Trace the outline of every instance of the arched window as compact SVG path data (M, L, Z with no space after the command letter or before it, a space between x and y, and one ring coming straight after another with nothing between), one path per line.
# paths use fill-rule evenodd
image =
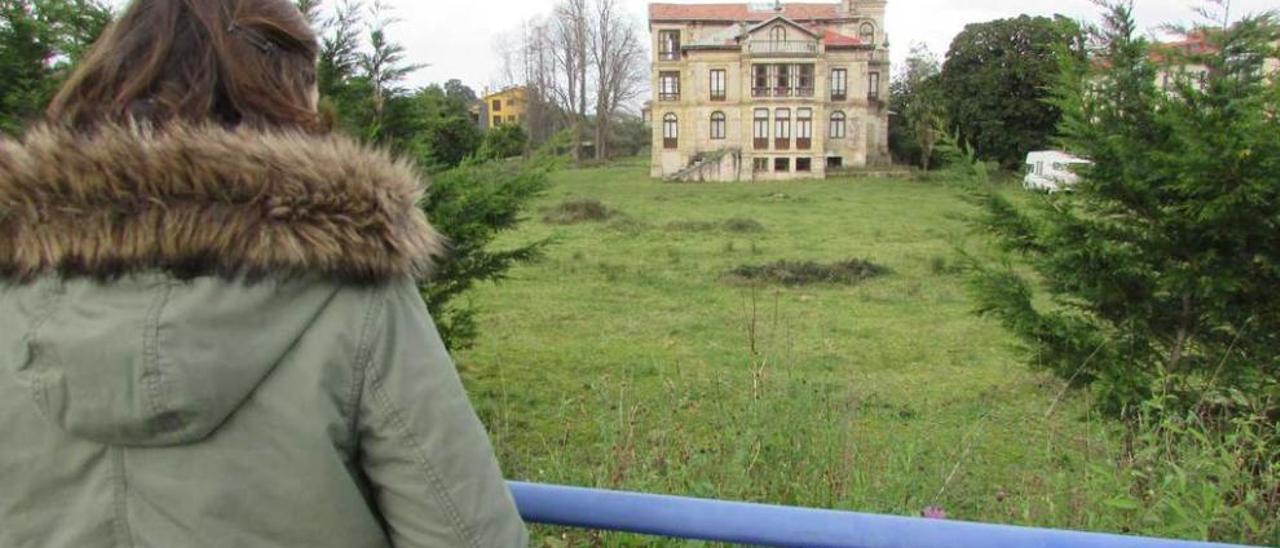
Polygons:
M874 24L869 22L865 22L860 26L859 37L863 44L874 45L875 41L875 34L876 28Z
M789 108L779 108L775 110L775 149L780 150L789 150L791 141L791 112Z
M678 148L679 130L678 116L673 113L666 113L663 118L663 141L665 149L673 149Z
M832 139L842 139L846 137L847 133L847 117L845 113L841 111L837 111L831 114L829 128L829 137Z
M771 41L778 42L786 41L787 37L787 28L780 24L774 26L770 31L770 37Z
M717 111L711 115L710 138L713 140L722 140L726 138L726 115L722 112Z

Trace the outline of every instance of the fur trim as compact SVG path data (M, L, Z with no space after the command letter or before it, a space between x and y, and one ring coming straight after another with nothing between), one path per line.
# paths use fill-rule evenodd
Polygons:
M152 131L112 126L84 134L50 126L35 127L20 142L0 140L0 279L26 281L48 274L109 279L135 272L161 270L186 278L209 275L231 278L318 274L349 283L378 283L401 277L424 278L443 241L418 207L424 186L410 164L342 137L180 125Z

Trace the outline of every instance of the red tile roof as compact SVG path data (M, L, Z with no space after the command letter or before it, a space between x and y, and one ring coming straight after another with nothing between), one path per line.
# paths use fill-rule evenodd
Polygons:
M863 45L861 38L844 35L831 30L826 30L823 36L823 43L829 46L858 46Z
M652 3L649 9L650 21L706 21L729 22L759 22L781 15L793 20L819 20L839 18L840 3L785 3L781 12L771 10L763 11L751 11L748 4L674 4Z
M1190 56L1217 53L1217 47L1209 43L1207 33L1203 31L1193 31L1183 40L1173 42L1153 44L1150 53L1150 58L1153 62L1162 63L1183 55Z

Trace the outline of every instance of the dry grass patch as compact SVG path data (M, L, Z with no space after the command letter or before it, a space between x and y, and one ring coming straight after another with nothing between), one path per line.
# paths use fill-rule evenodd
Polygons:
M744 265L731 270L726 276L731 280L795 286L822 284L856 285L865 281L888 274L889 269L862 259L852 259L835 263L819 263L812 261L788 261L784 260L764 265Z
M566 201L550 209L544 216L543 221L549 224L569 225L590 222L604 222L617 215L617 211L612 210L599 200L593 199L579 199Z

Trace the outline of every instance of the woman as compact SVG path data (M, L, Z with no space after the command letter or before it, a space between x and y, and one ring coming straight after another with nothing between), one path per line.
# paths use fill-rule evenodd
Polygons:
M442 244L417 208L421 187L410 166L341 138L316 135L315 36L288 0L137 0L107 32L50 106L48 124L33 129L19 142L0 143L0 547L189 546L381 547L386 546L518 546L527 538L488 443L414 285Z

